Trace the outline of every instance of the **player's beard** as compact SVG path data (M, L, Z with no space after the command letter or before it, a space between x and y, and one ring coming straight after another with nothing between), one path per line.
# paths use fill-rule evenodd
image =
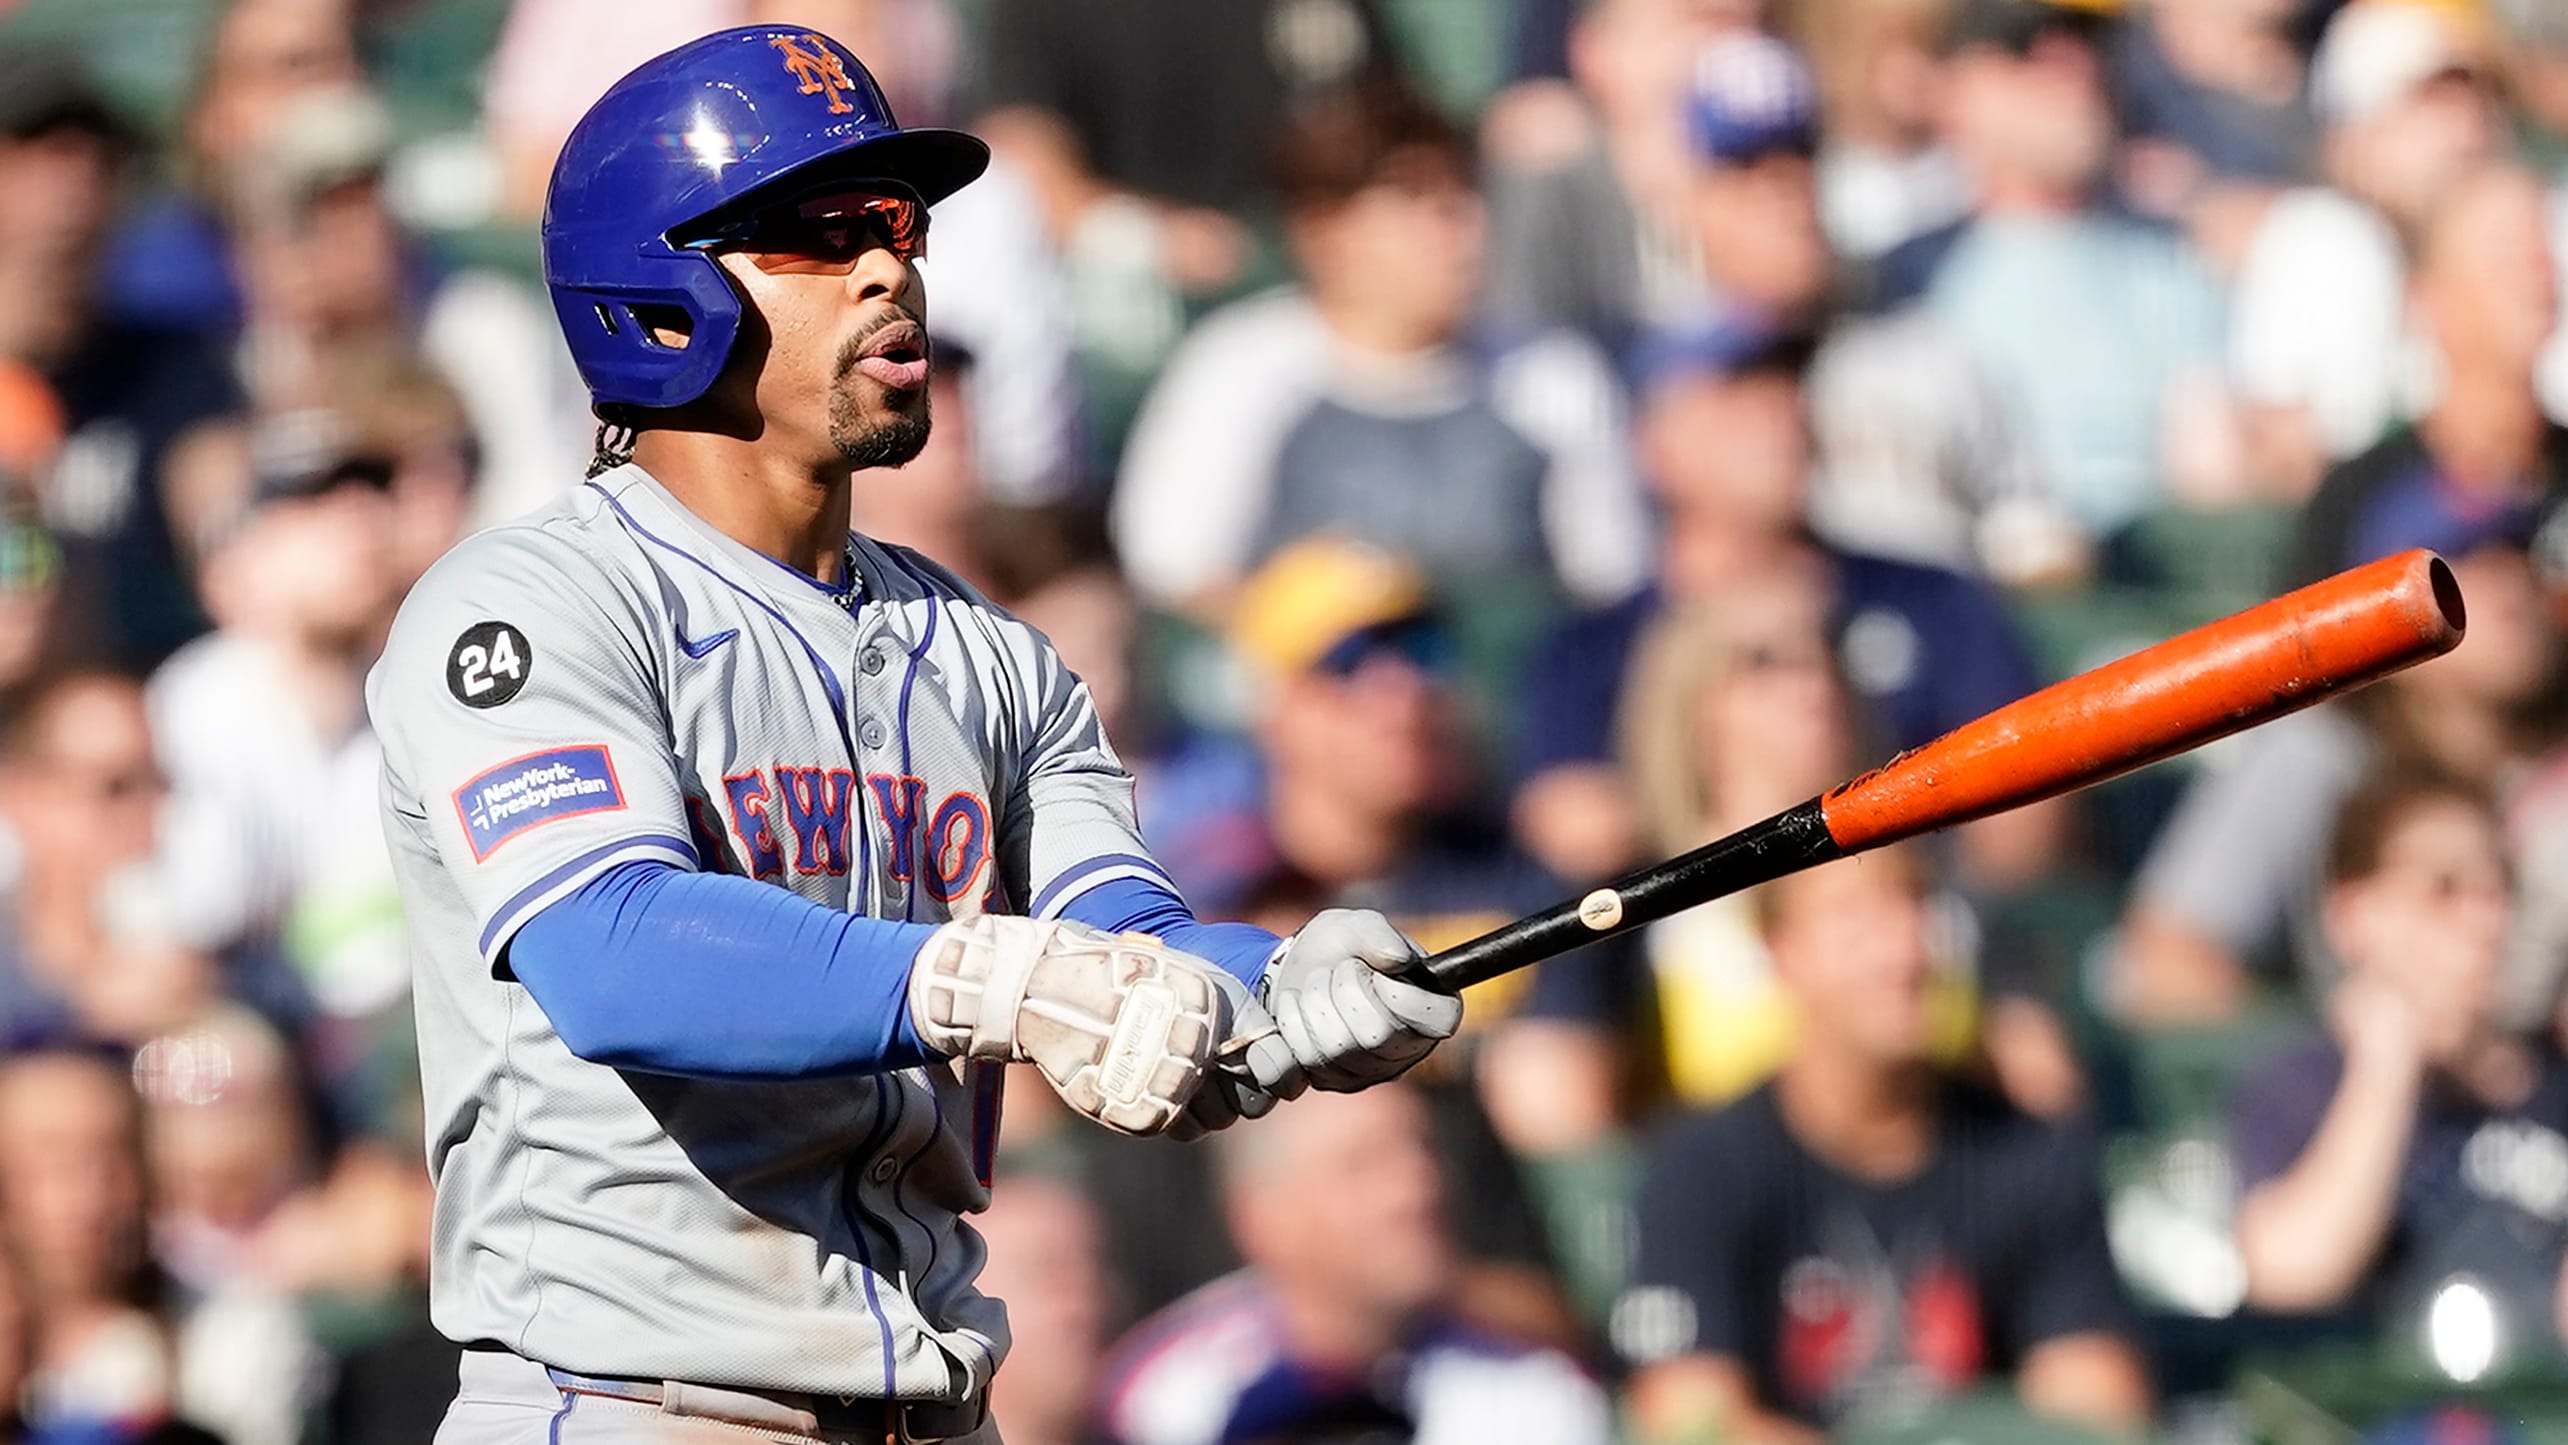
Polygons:
M915 459L923 449L931 431L931 408L927 385L923 384L905 409L896 394L855 369L865 337L853 338L837 359L830 400L830 439L844 460L857 469L900 467ZM869 390L880 399L876 404L883 415L878 421L865 418L862 392Z

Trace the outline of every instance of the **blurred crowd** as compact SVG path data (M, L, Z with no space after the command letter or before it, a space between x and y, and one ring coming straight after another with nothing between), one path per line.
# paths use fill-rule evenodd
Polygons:
M1200 914L1290 928L1321 906L1379 907L1432 950L1758 820L2031 689L2301 582L2417 546L2451 560L2471 618L2457 652L2357 695L2108 786L1713 903L1473 991L1466 1034L1397 1086L1313 1097L1199 1147L1112 1138L1012 1090L984 1284L1009 1302L1016 1344L994 1398L1010 1445L1685 1445L1822 1440L2514 1440L2568 1431L2568 330L2568 4L2531 0L20 0L0 4L0 1441L361 1445L425 1440L452 1389L454 1352L424 1319L427 1202L403 941L360 686L403 591L455 539L578 483L595 428L539 281L532 235L562 135L624 69L709 28L771 19L830 32L868 60L905 123L969 125L998 150L990 175L937 209L928 260L936 433L917 464L857 478L853 526L943 560L1046 631L1090 684L1139 786L1145 832Z

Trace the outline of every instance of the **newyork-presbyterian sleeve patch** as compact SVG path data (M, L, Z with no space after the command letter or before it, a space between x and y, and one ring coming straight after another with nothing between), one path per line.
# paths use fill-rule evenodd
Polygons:
M625 809L627 803L605 745L576 745L521 756L487 770L455 790L452 798L476 862L485 860L505 842L544 824L592 813Z

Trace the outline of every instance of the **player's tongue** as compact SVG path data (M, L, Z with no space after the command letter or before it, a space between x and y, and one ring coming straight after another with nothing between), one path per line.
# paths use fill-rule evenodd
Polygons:
M928 352L924 334L914 322L897 322L877 331L859 346L852 368L887 388L900 391L914 390L924 385L928 374Z

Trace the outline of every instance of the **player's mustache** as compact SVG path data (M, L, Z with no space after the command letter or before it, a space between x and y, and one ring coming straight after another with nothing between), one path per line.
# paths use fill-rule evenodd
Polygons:
M905 324L918 327L924 338L925 328L921 319L903 309L895 308L846 340L837 355L834 368L834 379L842 379L852 373L874 339L886 329Z

